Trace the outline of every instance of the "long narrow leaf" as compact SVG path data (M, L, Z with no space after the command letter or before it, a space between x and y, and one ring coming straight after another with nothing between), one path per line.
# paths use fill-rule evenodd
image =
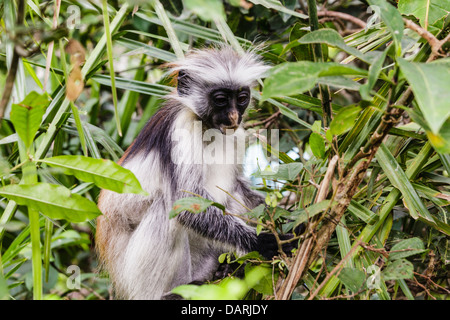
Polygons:
M411 215L414 219L418 219L420 216L434 223L434 220L423 203L403 170L385 145L382 143L376 155L377 160L388 178L395 187L400 190L405 200L407 206Z

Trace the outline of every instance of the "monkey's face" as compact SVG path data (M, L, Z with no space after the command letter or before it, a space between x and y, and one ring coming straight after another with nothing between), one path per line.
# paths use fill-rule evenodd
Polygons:
M242 87L226 87L213 89L209 94L209 101L210 111L211 111L205 120L210 124L212 128L219 129L223 134L227 133L227 129L232 129L233 131L238 128L242 120L243 115L250 102L251 97L249 87L246 86Z

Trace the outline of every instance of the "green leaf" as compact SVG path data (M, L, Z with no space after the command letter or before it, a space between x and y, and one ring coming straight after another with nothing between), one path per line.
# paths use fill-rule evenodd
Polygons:
M348 207L348 211L355 215L356 216L360 219L369 224L373 224L377 219L378 217L377 213L370 210L357 202L353 200L352 199Z
M48 95L45 93L41 95L32 90L22 102L12 105L11 110L10 119L14 126L17 133L27 149L31 144L40 126L45 110L49 103Z
M86 182L92 182L101 188L111 190L120 193L133 193L145 195L148 193L142 189L138 180L132 172L110 160L104 159L98 159L82 156L65 155L67 156L58 156L44 159L39 161L53 167L61 168L65 174L77 176L75 177Z
M386 49L375 59L373 63L369 68L369 73L367 83L361 86L359 89L361 95L364 100L371 100L371 98L370 93L379 77L384 62L388 51L388 49Z
M303 168L303 164L298 162L291 162L293 163L281 164L278 166L276 171L271 171L267 170L261 171L259 170L253 174L253 176L261 178L277 180L294 180Z
M321 133L321 122L322 121L318 120L314 122L311 128L312 131L316 133Z
M168 86L157 84L153 84L142 81L135 80L116 77L116 88L127 90L144 94L152 96L156 96L161 97L166 95L170 93L173 88ZM91 79L103 85L111 86L110 77L106 75L96 74Z
M441 127L439 133L435 134L429 130L425 127L424 128L427 136L430 142L436 150L438 152L442 154L450 154L450 118L448 118Z
M333 135L339 135L350 130L353 126L355 122L361 111L361 107L357 106L348 106L350 107L345 107L339 110L339 111L334 117L330 125L330 130Z
M232 263L236 262L240 264L246 263L249 260L264 260L264 258L259 252L255 251L252 251L244 255L237 257L238 258L230 263Z
M350 290L353 292L358 292L358 291L363 285L366 278L364 271L354 268L343 268L339 274L338 277L341 282Z
M419 19L420 25L426 29L426 22L429 25L433 25L440 20L442 20L449 14L450 8L450 0L398 0L398 9L402 14L407 15L412 15ZM440 25L439 28L442 28L443 25ZM428 17L428 22L425 21Z
M367 71L354 67L347 66L332 62L318 63L307 61L301 61L297 62L286 62L276 66L269 71L269 75L264 82L264 87L261 101L266 100L269 98L287 96L301 93L313 88L319 77L333 76L354 75L365 76L367 75Z
M324 200L320 202L313 204L308 207L304 209L299 209L295 210L291 213L292 217L294 220L294 226L296 226L307 221L310 218L314 216L323 212L330 207L331 200Z
M443 59L432 63L417 63L409 62L400 58L396 60L411 87L419 107L432 132L437 135L444 122L449 118L450 114L449 102L450 100L450 90L447 89L450 82L450 58Z
M413 267L412 263L405 259L399 259L389 263L386 268L382 271L382 275L385 281L386 280L410 279L413 277Z
M295 57L297 61L304 61L302 60L310 61L314 61L313 52L310 44L299 44L298 39L310 32L306 29L309 25L299 22L293 26L289 36L289 44L285 46L281 54L282 55L289 50L291 50Z
M422 253L426 251L424 247L424 245L421 239L414 237L416 238L412 238L401 241L393 246L390 251L391 251L389 255L389 260L395 260L404 258L417 254ZM401 252L393 252L395 251L399 251Z
M16 202L21 205L25 205L38 211L52 219L64 219L70 222L83 222L95 218L101 214L95 203L75 193L71 193L69 189L65 188L64 186L46 183L37 183L32 185L23 184L17 185L10 185L0 188L0 195Z
M245 280L248 286L253 289L260 293L268 295L273 295L273 287L272 268L262 265L255 266L251 264L246 264L245 269Z
M184 5L186 9L193 11L199 18L205 21L212 21L218 18L225 18L225 13L223 5L221 1L217 0L183 0Z
M320 134L313 132L310 136L309 140L309 144L312 152L313 152L314 156L321 159L324 158L325 154L325 144L324 139Z
M251 210L251 211L247 213L248 216L253 218L258 219L264 215L266 206L263 204L261 204L259 205Z
M411 216L415 219L419 218L419 216L428 221L434 223L434 220L415 190L400 165L395 159L386 146L382 143L376 155L376 158L390 182L402 193L407 207Z
M5 300L9 299L9 294L8 285L6 280L2 273L0 273L0 300Z
M392 5L388 1L384 0L368 0L369 3L372 7L375 6L379 8L379 12L384 23L385 23L393 38L395 43L397 56L400 56L401 52L401 41L403 36L404 24L400 12Z
M294 180L298 175L303 168L303 164L298 162L291 162L293 163L281 164L279 165L277 170L274 174L275 179L290 180Z
M175 32L168 16L163 6L160 2L159 0L152 0L151 2L156 13L161 21L168 36L171 45L178 59L182 59L184 58L184 54L181 45L180 41L179 41Z
M302 19L308 19L308 16L306 15L293 10L291 10L282 5L282 3L278 0L249 0L249 2L251 2L255 4L264 6L264 7L278 11L295 16Z
M328 44L329 46L336 47L352 55L365 62L370 64L371 61L370 58L360 51L353 47L347 45L345 41L339 33L333 29L325 28L308 33L298 40L299 44L324 43Z
M211 206L215 206L222 210L225 210L224 206L208 199L200 197L185 197L187 198L182 198L175 201L171 210L169 213L169 218L174 218L179 214L184 211L188 211L192 213L197 214L205 211Z

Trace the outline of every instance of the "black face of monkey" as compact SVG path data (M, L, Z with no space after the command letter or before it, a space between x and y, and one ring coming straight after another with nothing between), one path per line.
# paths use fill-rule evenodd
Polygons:
M177 83L177 92L180 97L190 97L194 102L195 112L207 127L220 130L223 134L227 133L227 129L233 129L229 133L237 129L242 120L243 115L251 100L250 88L247 86L239 86L231 84L212 85L207 83L199 83L191 73L180 70L178 74Z
M212 127L218 129L223 133L225 133L227 129L237 129L242 120L243 115L250 102L250 88L246 86L244 87L236 88L228 87L213 89L209 95L209 103L211 111L208 121Z

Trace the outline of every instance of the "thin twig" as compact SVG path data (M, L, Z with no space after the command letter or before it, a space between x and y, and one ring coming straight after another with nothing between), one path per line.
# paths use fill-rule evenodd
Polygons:
M320 11L317 13L318 17L333 17L349 21L356 25L357 25L362 28L366 28L366 23L360 19L349 14L341 12L324 10L325 11Z
M416 272L412 272L416 275L424 278L438 288L444 291L448 294L450 294L450 290L447 289L439 285L433 281L432 281L430 277Z
M260 121L253 123L246 124L245 127L246 128L254 127L265 124L269 122L270 122L278 117L281 113L282 112L278 110L278 111L273 114L267 118L261 121Z

